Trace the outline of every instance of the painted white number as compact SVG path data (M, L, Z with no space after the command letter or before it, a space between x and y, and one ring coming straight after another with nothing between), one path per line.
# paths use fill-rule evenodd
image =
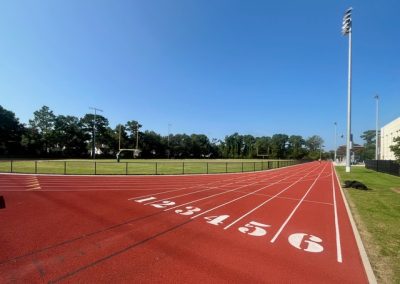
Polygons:
M250 222L243 227L240 227L238 230L243 233L248 234L252 236L263 236L267 234L267 231L263 228L271 227L271 225L264 224L253 221ZM253 231L249 232L251 230L249 229L254 229Z
M175 202L170 201L166 200L165 201L161 201L160 203L149 204L152 206L158 208L166 208L166 207L175 205Z
M198 212L202 210L201 209L196 207L190 206L185 207L186 211L184 212L185 211L181 209L175 210L175 212L181 215L185 215L186 216L194 214L194 212Z
M322 243L322 239L316 236L303 233L296 233L298 234L294 234L290 235L288 239L290 244L296 248L308 252L317 253L322 252L324 248L323 247L323 246L319 244ZM305 243L307 247L303 248L301 247L303 243Z
M213 225L217 225L222 224L225 219L229 218L229 215L219 215L221 216L216 216L204 217L204 219L209 220L206 222Z
M146 198L137 200L133 200L136 202L141 203L152 200L156 199L156 197L150 197Z

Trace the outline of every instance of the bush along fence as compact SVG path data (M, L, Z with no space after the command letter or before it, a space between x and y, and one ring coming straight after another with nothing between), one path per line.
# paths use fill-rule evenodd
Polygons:
M274 160L255 162L199 162L181 161L173 162L169 161L130 162L119 162L91 161L51 161L44 160L26 161L8 160L6 161L0 161L0 172L7 173L23 173L46 174L59 174L66 175L70 174L77 175L162 175L168 174L172 175L177 174L203 174L224 173L247 172L267 170L294 165L303 162L294 160Z
M366 168L369 169L376 171L385 173L393 175L400 176L400 164L395 161L389 160L366 160L365 163Z

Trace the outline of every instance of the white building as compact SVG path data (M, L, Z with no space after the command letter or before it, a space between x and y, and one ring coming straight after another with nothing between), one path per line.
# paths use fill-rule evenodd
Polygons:
M399 117L381 128L380 137L380 159L385 160L395 160L396 158L390 148L391 145L394 145L393 139L400 136L400 117Z

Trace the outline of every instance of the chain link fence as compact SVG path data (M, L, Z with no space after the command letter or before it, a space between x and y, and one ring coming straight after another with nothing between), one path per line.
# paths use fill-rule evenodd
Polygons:
M239 161L238 162L232 161L227 162L223 161L192 162L190 161L157 161L125 162L93 161L65 161L43 160L32 160L28 161L16 160L4 160L0 162L0 172L7 173L22 173L45 174L78 175L173 175L196 174L232 173L241 172L250 172L267 170L294 165L302 161L290 160L272 160L255 162Z

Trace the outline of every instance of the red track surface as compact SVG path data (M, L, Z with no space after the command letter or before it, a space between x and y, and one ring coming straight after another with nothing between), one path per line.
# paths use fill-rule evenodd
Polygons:
M310 163L277 170L253 173L199 176L169 176L115 177L0 175L0 195L4 196L6 208L0 210L0 282L145 282L150 283L203 282L263 282L364 283L368 282L334 171L331 163Z

